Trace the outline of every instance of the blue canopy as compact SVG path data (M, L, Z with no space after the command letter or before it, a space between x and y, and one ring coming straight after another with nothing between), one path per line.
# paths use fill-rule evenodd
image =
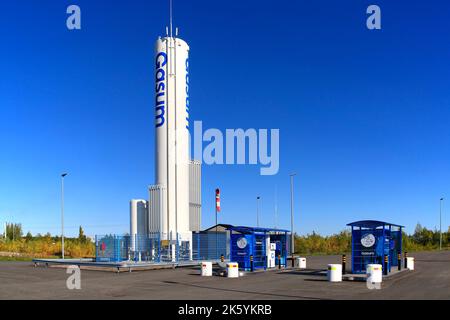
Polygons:
M270 228L255 227L237 226L230 226L229 229L230 230L236 231L244 233L249 233L260 232L264 233L275 232L290 232L289 230Z
M355 227L368 228L374 228L388 226L393 226L397 227L404 228L404 226L387 222L380 221L374 220L360 220L362 221L351 222L353 223L348 223L347 226Z

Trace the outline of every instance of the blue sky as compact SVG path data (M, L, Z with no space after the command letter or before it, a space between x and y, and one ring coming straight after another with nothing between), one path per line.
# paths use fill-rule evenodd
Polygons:
M432 229L439 224L439 198L450 194L450 80L449 3L445 1L249 1L222 1L192 0L175 2L175 24L180 27L180 36L190 44L190 119L203 121L204 128L280 128L280 172L274 176L259 176L259 166L203 166L203 227L214 224L214 189L219 186L222 191L220 222L244 225L256 225L256 196L261 195L261 225L274 226L275 188L278 192L278 227L290 228L289 173L295 171L295 230L302 234L314 231L324 234L339 232L349 222L362 219L379 219L405 225L407 232L413 232L417 221ZM84 226L87 234L128 232L130 198L147 198L147 186L154 182L154 132L153 51L155 38L164 34L168 19L167 0L87 1L5 1L0 14L0 221L22 222L25 231L59 233L60 205L60 173L66 170L66 232L75 236L79 225ZM66 27L66 7L71 4L80 5L82 13L82 31L69 31ZM371 31L366 28L366 7L377 3L382 9L382 30ZM443 223L445 230L450 223L450 214L445 203Z

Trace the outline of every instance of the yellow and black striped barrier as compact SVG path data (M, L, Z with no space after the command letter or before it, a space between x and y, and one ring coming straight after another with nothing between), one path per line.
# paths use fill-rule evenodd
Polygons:
M346 273L346 254L343 254L342 257L342 274L345 275Z
M388 255L384 255L384 275L388 275L388 264L389 260Z

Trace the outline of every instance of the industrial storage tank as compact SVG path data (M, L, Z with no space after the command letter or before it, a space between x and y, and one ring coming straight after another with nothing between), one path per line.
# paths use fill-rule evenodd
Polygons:
M141 250L141 244L148 233L147 225L148 225L147 219L148 219L147 201L140 199L134 199L130 201L130 250L134 252Z
M163 219L161 214L166 212L164 205L168 202L164 199L166 199L166 187L158 185L154 185L149 187L149 199L150 199L148 207L149 216L148 223L148 227L149 233L158 233L158 234L162 233L162 230L167 230L167 219Z
M156 180L154 184L166 189L162 198L163 204L159 207L161 211L159 215L161 220L160 226L164 229L158 231L163 235L176 234L184 234L189 231L189 104L189 45L181 39L167 36L156 41L155 52L155 173ZM156 220L156 216L150 219Z
M191 160L189 168L189 217L190 222L189 225L190 231L194 231L199 232L201 229L201 181L201 162L197 160Z

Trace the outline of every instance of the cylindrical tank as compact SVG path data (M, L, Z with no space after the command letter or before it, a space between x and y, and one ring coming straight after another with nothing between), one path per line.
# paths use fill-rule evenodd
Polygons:
M130 246L131 251L140 251L139 244L144 242L138 240L147 235L147 226L148 224L147 219L148 215L147 210L147 201L140 199L134 199L130 201Z
M327 275L328 281L333 282L341 282L342 280L342 265L340 264L329 264L328 267L328 271Z
M189 198L190 208L189 206L190 214L190 231L201 231L201 202L201 162L198 160L190 160L190 164L189 181Z
M367 281L371 283L381 283L382 281L382 265L380 264L368 264L366 267Z
M189 134L188 130L189 124L189 116L188 112L189 106L189 47L186 42L178 38L170 37L164 37L156 40L155 57L155 128L156 132L155 151L155 173L156 179L155 184L166 188L167 192L162 208L165 210L161 212L161 225L164 229L159 232L166 234L189 231Z

